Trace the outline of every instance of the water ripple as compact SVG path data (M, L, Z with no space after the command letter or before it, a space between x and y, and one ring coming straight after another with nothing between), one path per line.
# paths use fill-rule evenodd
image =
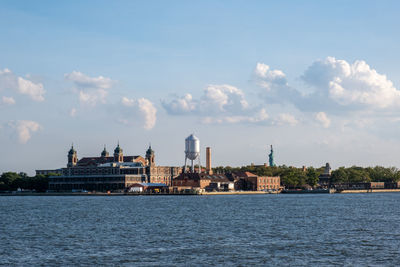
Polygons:
M343 195L290 195L180 196L62 197L0 197L1 265L16 266L52 266L56 265L71 266L182 266L195 265L272 266L276 265L311 266L383 266L396 266L400 259L400 235L399 220L400 194L381 194Z

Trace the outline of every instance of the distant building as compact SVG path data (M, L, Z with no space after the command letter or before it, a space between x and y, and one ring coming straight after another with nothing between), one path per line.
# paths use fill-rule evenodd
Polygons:
M385 182L359 182L357 183L350 183L336 184L334 185L335 189L340 190L363 190L378 189L382 189L387 188L389 187L385 187Z
M400 181L396 181L398 182L386 182L384 183L384 187L388 189L399 189L400 187Z
M127 189L128 192L135 193L145 192L158 193L164 193L168 192L168 186L162 183L137 183L135 184L131 184Z
M326 163L326 165L323 173L319 176L319 180L318 184L320 187L329 188L331 185L331 168L329 163Z
M181 173L179 176L173 179L173 186L175 191L180 191L184 189L203 189L207 191L227 191L234 190L234 182L229 179L226 175L222 174L218 174L196 173Z
M73 146L71 148L68 153L68 162L66 168L60 168L60 176L49 176L49 189L57 191L81 190L96 191L123 190L133 184L142 183L161 183L168 186L172 185L172 179L180 174L182 170L180 167L164 166L156 166L155 161L155 154L150 145L146 153L145 159L141 156L124 156L122 148L118 144L114 151L113 156L110 156L105 147L101 153L100 157L84 157L78 161L77 153ZM38 174L53 170L36 170L37 175Z
M235 185L235 190L248 190L252 191L271 190L279 190L281 186L280 185L280 177L278 176L272 177L262 176L258 176L250 172L236 172L232 174L232 175Z

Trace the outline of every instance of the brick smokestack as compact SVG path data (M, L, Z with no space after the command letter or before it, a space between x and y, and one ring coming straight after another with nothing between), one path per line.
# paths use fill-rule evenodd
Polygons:
M213 173L211 165L211 149L210 147L206 147L206 173L210 174L211 176Z

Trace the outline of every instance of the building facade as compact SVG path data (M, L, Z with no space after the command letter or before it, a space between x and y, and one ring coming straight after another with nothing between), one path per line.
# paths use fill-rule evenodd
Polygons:
M203 189L207 191L229 191L234 190L234 182L227 177L226 175L220 174L196 173L182 173L177 177L173 179L173 186L175 191L180 191L183 189Z
M105 147L99 157L84 157L78 161L77 152L72 145L68 153L68 160L67 167L59 169L59 176L49 176L49 190L60 191L80 190L95 191L101 191L124 190L134 184L141 183L161 183L171 187L172 179L181 173L182 168L169 166L157 166L155 162L155 154L150 145L146 152L145 159L141 156L124 156L122 148L118 144L114 151L114 153L111 157ZM46 172L46 170L37 170L37 173L41 173Z
M232 174L235 184L235 190L255 191L270 190L278 190L281 188L280 181L280 177L278 176L271 177L263 176L258 176L250 172L237 172Z
M331 186L331 175L332 173L331 168L329 163L326 163L324 170L324 171L319 177L318 185L323 188L330 188Z

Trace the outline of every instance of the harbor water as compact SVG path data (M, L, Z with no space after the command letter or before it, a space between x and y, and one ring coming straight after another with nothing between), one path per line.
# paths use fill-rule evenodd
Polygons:
M335 265L360 266L397 266L400 261L400 193L378 193L372 194L250 195L180 196L18 196L0 197L0 265L11 266L95 266L196 266L200 265L257 266L291 265L296 266L331 266Z

